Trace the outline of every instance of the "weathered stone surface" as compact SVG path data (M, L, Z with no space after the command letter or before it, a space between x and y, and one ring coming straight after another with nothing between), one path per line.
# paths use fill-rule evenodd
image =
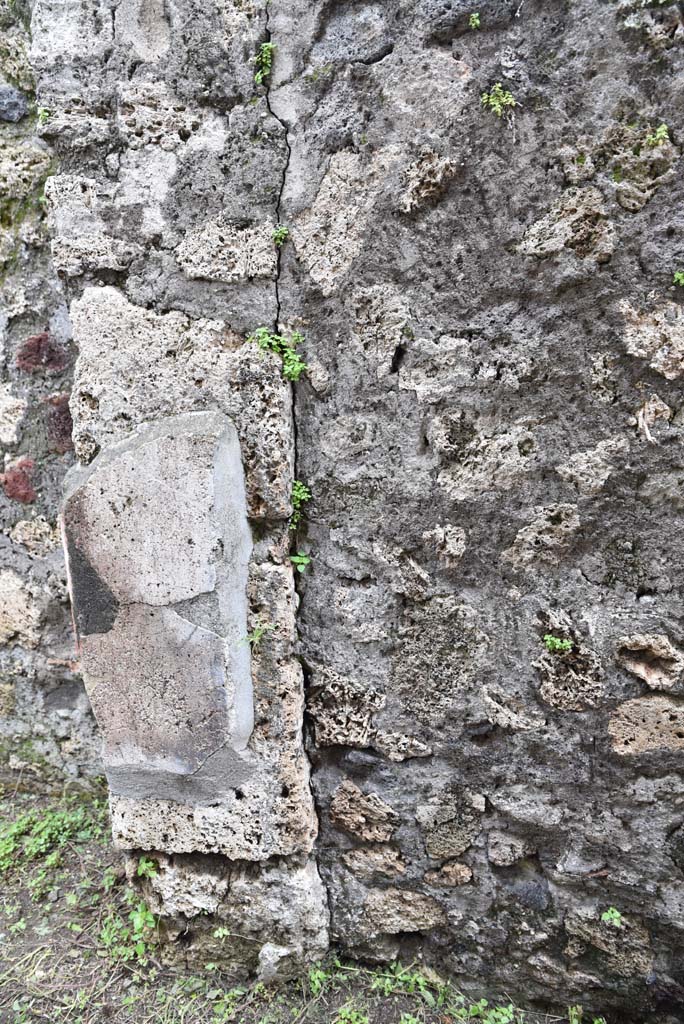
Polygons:
M622 756L645 754L655 752L681 752L684 748L684 702L671 697L650 695L625 702L618 707L611 717L608 726L608 730L615 752Z
M348 780L341 784L335 792L330 807L331 821L337 826L364 841L385 842L391 838L399 819L393 809L373 793L365 794L353 783Z
M19 575L12 570L1 570L0 575L0 644L15 643L21 644L35 648L39 643L40 635L39 629L41 617L41 608Z
M527 230L518 248L522 254L542 258L557 255L567 248L583 259L591 258L598 263L605 263L611 258L615 245L615 228L607 218L602 193L592 187L582 189L569 189L554 205L551 211Z
M445 863L438 871L430 871L425 874L425 880L428 884L433 886L450 888L464 885L470 882L474 876L470 866L454 861Z
M431 858L442 859L458 856L467 850L482 830L481 816L485 808L484 799L481 795L467 792L460 795L450 795L443 799L419 806L416 813L425 841L426 850Z
M351 850L343 855L344 862L351 871L360 878L369 881L376 877L383 878L395 878L403 874L406 870L406 865L397 849L386 845Z
M17 122L22 120L26 115L28 111L28 103L24 94L19 90L13 86L5 82L0 81L0 120L7 122Z
M239 436L252 538L246 629L274 624L250 654L255 729L246 749L260 768L231 809L114 797L116 827L124 843L171 844L188 851L169 906L215 856L221 880L250 860L253 899L193 916L202 937L187 956L218 959L212 932L224 913L251 920L255 940L220 953L275 973L302 936L318 952L320 941L301 918L286 935L267 923L285 912L315 828L302 735L303 677L295 657L295 619L312 715L307 734L322 833L317 852L338 947L378 960L423 958L481 990L493 980L517 1002L581 1004L610 1019L672 1024L682 1007L679 920L684 902L675 870L681 815L679 677L665 694L616 661L621 637L664 638L681 649L681 288L672 280L681 263L682 18L676 4L537 1L484 5L474 32L463 4L416 0L345 4L196 1L83 5L35 0L32 30L38 104L49 114L3 125L0 249L8 324L0 317L4 394L27 405L10 411L6 463L34 461L31 506L0 492L7 563L45 607L33 648L12 639L0 654L14 722L27 732L49 721L48 704L77 683L73 668L51 668L47 656L70 660L58 553L33 551L9 532L31 512L53 522L59 480L72 459L64 396L70 392L69 367L21 369L16 358L23 340L48 332L71 360L70 306L79 358L72 398L76 454L85 464L166 417L211 412L231 418ZM444 885L453 857L431 857L416 808L435 808L467 792L485 800L463 858L474 875L465 886ZM406 869L393 877L386 841L364 840L334 823L330 805L345 779L392 810L391 848ZM281 379L279 359L243 341L257 326L302 330L309 373L293 389ZM637 924L646 903L650 941L634 932L635 959L601 948L600 910L611 904ZM204 657L215 645L212 600L206 595L161 608L169 629L182 629L192 602ZM4 23L0 73L31 96L24 30ZM294 474L315 495L296 537L286 529ZM491 834L514 835L527 852L508 864L487 858ZM517 103L502 120L482 106L479 95L500 81ZM670 686L672 661L629 651L657 686ZM253 53L268 37L275 45L273 69L262 87L254 83ZM313 557L295 593L288 556L298 549ZM573 640L572 654L544 652L546 632ZM50 270L42 191L47 172L57 172L46 189L54 258ZM267 236L276 223L290 227L290 239L277 252ZM82 691L70 704L71 723L86 722ZM378 924L364 930L368 898Z
M263 982L300 973L307 963L325 954L328 942L328 918L322 884L314 863L291 867L274 862L258 874L242 865L233 866L221 859L162 855L157 858L160 870L144 884L150 908L176 920L166 926L175 936L186 933L183 955L191 966L200 957L210 955L226 969L252 967ZM212 918L221 920L231 938L224 943L216 943ZM131 881L135 876L136 860L130 859L128 868Z
M675 380L684 373L684 315L680 306L675 303L667 303L656 308L651 312L644 313L633 307L628 301L624 301L620 307L625 323L624 343L626 350L630 355L647 360L651 368L668 380Z
M489 861L497 867L509 867L519 860L535 852L532 844L526 839L504 832L493 830L488 833L487 840L487 853Z
M444 911L438 901L417 891L397 889L382 889L371 892L365 903L365 929L367 933L397 934L403 932L426 932L444 925L446 921Z
M674 647L666 635L654 635L634 634L620 638L617 648L616 659L621 666L644 681L651 690L659 690L680 692L680 681L684 668L684 655Z
M85 470L72 470L63 513L70 580L87 688L104 737L103 755L112 793L119 798L170 799L182 804L209 803L242 785L254 772L243 752L253 729L253 701L247 636L247 578L252 542L247 520L241 456L234 426L218 414L189 413L140 430L132 439L110 447ZM193 601L209 595L210 603L193 608Z

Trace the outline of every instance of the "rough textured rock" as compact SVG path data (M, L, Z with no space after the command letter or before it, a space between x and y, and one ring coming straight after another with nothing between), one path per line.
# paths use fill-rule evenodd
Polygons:
M41 782L50 777L86 780L102 773L93 721L74 655L64 563L55 529L61 481L72 460L69 428L65 446L54 444L54 397L69 392L73 357L66 299L52 264L44 198L45 180L55 164L44 134L46 115L39 115L34 75L30 62L30 9L26 3L0 3L0 456L0 616L3 640L0 653L0 777L12 787L20 776Z
M252 548L247 587L247 630L274 625L250 652L254 728L247 746L273 783L240 799L278 827L228 834L226 809L195 806L158 901L182 929L197 900L209 906L207 928L196 926L187 954L211 945L211 920L244 918L263 941L229 952L268 976L322 948L326 909L308 855L315 825L302 735L305 680L312 727L306 734L321 835L316 849L335 941L346 951L381 960L419 957L469 982L561 1010L572 1002L638 1024L677 1020L684 997L681 957L681 685L682 335L681 243L684 23L677 3L482 0L478 31L468 28L472 5L426 0L315 5L312 0L72 4L35 0L30 44L38 91L27 63L28 36L4 6L0 75L45 114L1 122L3 344L0 410L4 570L3 735L40 738L53 761L75 774L92 762L88 712L67 642L65 574L52 537L59 480L74 459L66 403L74 354L78 352L71 403L75 457L97 474L110 453L174 417L212 414L233 422L239 443ZM136 797L115 797L115 828L122 842L164 853L164 824L178 808L160 795L150 813L134 819ZM225 621L206 592L155 608L169 637L193 620L207 658ZM280 358L244 341L256 327L302 332L308 373L293 388L282 380ZM293 475L314 494L298 532L288 530ZM251 58L266 38L276 46L271 76L257 87ZM479 98L499 81L517 104L499 119ZM310 909L311 927L294 913L278 932L276 910L294 898ZM619 907L627 930L606 930L600 912ZM290 553L313 559L294 589ZM571 652L553 653L543 645L546 633L573 642ZM189 461L169 476L198 493ZM276 224L290 228L282 248L270 244Z

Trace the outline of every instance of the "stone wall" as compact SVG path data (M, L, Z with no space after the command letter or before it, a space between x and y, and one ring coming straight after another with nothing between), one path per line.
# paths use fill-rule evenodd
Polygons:
M682 414L684 360L682 179L684 16L676 2L531 0L336 2L332 0L99 0L94 4L35 0L30 54L39 89L34 111L2 130L32 169L11 212L4 415L6 434L5 690L18 677L14 730L42 730L71 772L86 763L83 703L65 651L64 573L56 550L32 549L22 537L53 536L58 481L73 457L46 438L68 386L71 329L77 356L70 406L78 468L69 473L64 519L83 670L101 730L118 845L155 852L161 869L146 894L190 959L209 943L217 919L245 936L231 955L270 976L321 954L329 938L348 953L375 960L420 957L461 980L542 1004L614 1007L621 1020L678 1021L684 993L681 959L684 894L684 632L681 615ZM254 344L260 326L289 340L301 331L307 374L290 384L281 357ZM289 529L294 478L314 494L298 531ZM25 710L68 684L70 699L58 716ZM256 83L254 56L264 42L274 43L272 70ZM621 911L622 927L601 919L608 906ZM292 572L296 552L312 559L304 573ZM281 248L272 239L278 224L290 231ZM26 502L37 472L42 492Z

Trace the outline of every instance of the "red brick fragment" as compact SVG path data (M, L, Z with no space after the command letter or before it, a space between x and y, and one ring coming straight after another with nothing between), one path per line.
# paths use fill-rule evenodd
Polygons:
M19 346L16 357L16 364L17 368L29 373L36 373L44 371L52 374L61 372L67 365L69 360L68 352L46 332L41 332L25 339Z
M22 458L7 467L4 473L0 477L4 491L8 498L27 504L35 502L37 495L32 483L35 466L34 460L28 458Z

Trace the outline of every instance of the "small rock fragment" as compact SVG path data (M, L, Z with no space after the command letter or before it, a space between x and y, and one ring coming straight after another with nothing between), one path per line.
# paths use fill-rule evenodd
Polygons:
M613 713L608 724L608 732L611 738L614 751L621 756L635 755L659 751L684 752L684 701L664 695L648 695L624 702Z
M649 312L641 312L633 307L629 302L624 301L618 307L625 320L624 342L626 350L630 355L647 360L651 368L668 380L674 380L680 377L684 371L684 310L681 305L669 301Z
M428 884L441 887L456 887L464 885L471 881L473 876L471 868L464 864L456 861L445 863L439 870L434 871L430 871L425 874L425 880Z
M410 890L394 889L378 890L370 892L365 904L366 926L371 933L398 934L402 932L421 932L428 931L446 924L446 917L443 909L435 899L424 894Z
M384 842L390 839L399 822L398 814L375 793L365 794L350 780L346 780L335 791L330 807L330 816L333 824L367 842Z
M488 860L496 866L503 867L511 866L517 861L534 853L536 848L527 840L501 831L493 830L488 833Z
M677 685L684 670L684 656L673 646L668 637L662 634L634 634L620 638L616 656L617 663L634 675L643 680L651 690L659 690L672 691Z
M392 878L404 873L406 869L406 865L397 849L391 846L376 846L378 847L356 849L343 853L343 859L348 868L356 875L363 880L369 880L376 876Z

